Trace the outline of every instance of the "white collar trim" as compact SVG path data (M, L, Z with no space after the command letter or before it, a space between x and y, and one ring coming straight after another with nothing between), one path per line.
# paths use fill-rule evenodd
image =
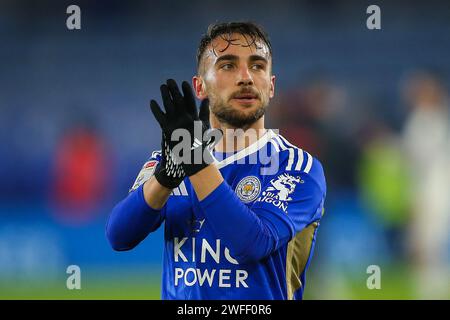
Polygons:
M232 155L226 158L221 161L215 160L215 164L218 169L222 168L236 161L256 152L266 145L271 139L278 135L270 129L268 129L265 134L256 141L247 147Z

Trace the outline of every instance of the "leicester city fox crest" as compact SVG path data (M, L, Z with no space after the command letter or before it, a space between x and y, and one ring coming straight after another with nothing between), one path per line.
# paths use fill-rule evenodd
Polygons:
M253 201L258 197L261 190L261 183L259 179L257 177L253 176L249 176L244 178L238 183L238 184L235 191L240 200L244 202L244 203L248 203Z

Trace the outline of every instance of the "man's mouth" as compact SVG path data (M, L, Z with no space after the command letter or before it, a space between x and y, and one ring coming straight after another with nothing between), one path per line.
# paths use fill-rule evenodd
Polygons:
M245 104L250 104L254 102L258 99L258 96L252 93L242 93L235 95L232 99L240 103Z

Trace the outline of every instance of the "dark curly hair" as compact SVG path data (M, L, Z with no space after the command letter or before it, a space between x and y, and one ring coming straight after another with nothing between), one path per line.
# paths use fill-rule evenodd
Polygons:
M220 23L216 23L209 25L206 34L204 34L200 41L197 52L197 67L199 70L201 60L204 52L210 43L216 38L220 36L227 35L234 33L238 33L250 37L252 43L256 40L262 40L267 46L269 50L270 55L272 58L272 48L271 43L267 34L262 27L252 22L224 22Z

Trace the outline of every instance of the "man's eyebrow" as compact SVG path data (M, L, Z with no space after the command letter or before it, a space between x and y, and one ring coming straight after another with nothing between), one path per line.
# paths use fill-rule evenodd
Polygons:
M235 55L229 54L221 56L216 60L215 64L217 64L223 61L235 61L239 60L239 57ZM260 55L252 55L248 58L250 62L261 61L268 63L268 59Z
M249 59L251 62L258 61L262 61L266 63L268 63L268 59L260 55L251 55L249 58Z
M221 56L216 60L215 64L217 64L221 62L222 61L235 61L239 59L238 56L230 54L228 54L226 55Z

